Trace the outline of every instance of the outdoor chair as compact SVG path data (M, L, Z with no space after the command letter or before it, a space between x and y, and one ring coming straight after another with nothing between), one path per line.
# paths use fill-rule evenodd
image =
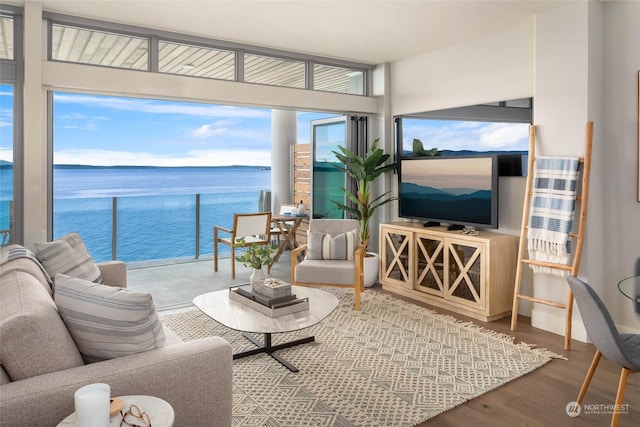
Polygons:
M353 287L355 296L355 309L360 311L360 293L364 291L363 276L363 267L364 249L360 246L359 235L359 221L354 219L310 219L309 224L307 243L299 246L292 251L291 258L291 285L309 286ZM304 253L304 259L299 260Z
M255 243L262 245L270 245L271 212L257 213L234 214L233 224L233 228L229 229L221 226L214 226L214 271L218 272L218 245L221 244L229 246L231 250L231 277L235 280L235 248L250 246ZM230 236L224 237L220 237L220 232L228 233ZM239 238L244 238L244 244L237 243ZM270 271L270 265L267 270Z
M576 411L583 399L602 355L622 367L611 423L612 427L617 426L623 401L627 380L629 374L640 370L640 334L619 334L605 305L596 293L588 284L570 275L567 279L573 293L587 333L597 350L576 400Z

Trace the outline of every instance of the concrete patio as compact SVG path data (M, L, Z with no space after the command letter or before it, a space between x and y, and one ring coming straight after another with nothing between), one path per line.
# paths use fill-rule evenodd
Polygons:
M232 286L247 283L252 270L236 262L236 279L231 279L231 262L229 257L219 259L219 271L214 273L213 256L197 260L165 260L156 262L140 263L134 263L127 265L128 275L128 288L134 290L148 292L152 295L158 311L165 311L178 309L191 306L193 298L203 293L226 289ZM290 278L290 251L285 251L277 262L272 266L271 271L268 275L288 282Z

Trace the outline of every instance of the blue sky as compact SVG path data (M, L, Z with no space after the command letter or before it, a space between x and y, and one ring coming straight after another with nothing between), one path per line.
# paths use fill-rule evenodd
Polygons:
M403 150L412 150L412 142L414 138L420 139L425 149L437 148L441 150L458 150L497 151L528 150L529 123L501 123L487 122L410 119L404 118L403 123Z
M209 166L246 165L269 166L271 145L271 110L267 109L107 96L63 93L59 92L54 95L54 164L125 165L186 166ZM327 113L298 113L298 143L309 143L309 122L314 119L332 116Z
M0 85L0 160L12 161L13 121L12 107L13 97L12 86Z

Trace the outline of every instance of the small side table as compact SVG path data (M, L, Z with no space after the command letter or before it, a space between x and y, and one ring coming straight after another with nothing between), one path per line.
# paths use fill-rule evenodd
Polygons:
M175 416L174 411L170 404L164 400L157 397L142 395L131 395L127 396L116 396L123 400L124 404L122 410L124 413L133 404L139 407L141 411L148 413L153 427L173 427ZM75 427L76 423L75 412L68 416L57 425L57 427ZM119 427L121 422L122 416L118 414L111 417L109 427Z

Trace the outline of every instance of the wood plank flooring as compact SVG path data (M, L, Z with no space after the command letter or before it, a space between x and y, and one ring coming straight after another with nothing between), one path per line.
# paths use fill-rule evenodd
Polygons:
M620 373L619 366L602 357L583 403L583 413L574 419L565 413L566 404L575 400L595 351L594 346L573 339L571 351L563 350L564 340L562 336L531 327L529 318L519 317L517 331L510 331L510 317L486 323L408 299L402 299L433 309L440 313L449 314L461 320L467 320L495 331L515 336L515 342L526 342L565 356L570 360L555 359L533 372L442 414L418 426L474 427L521 426L601 427L610 425L611 414L604 409L585 412L584 405L612 405L615 399ZM621 416L619 427L640 426L640 372L629 376L624 402L629 405L628 413ZM389 293L376 287L381 292Z

